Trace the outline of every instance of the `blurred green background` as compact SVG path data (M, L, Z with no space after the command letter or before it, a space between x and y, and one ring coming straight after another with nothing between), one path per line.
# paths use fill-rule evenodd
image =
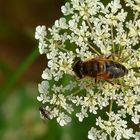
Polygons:
M39 105L36 99L38 92L38 85L41 81L41 75L43 71L47 66L46 59L45 55L39 55L38 50L38 42L34 39L35 27L38 25L46 25L47 27L51 27L56 19L57 19L62 15L61 10L61 6L67 1L63 0L11 0L7 0L3 1L0 1L0 140L77 140L87 140L87 133L90 128L92 124L88 121L85 121L85 123L78 123L78 120L73 116L73 122L67 126L61 128L56 122L56 120L48 121L42 121L40 118L38 109Z

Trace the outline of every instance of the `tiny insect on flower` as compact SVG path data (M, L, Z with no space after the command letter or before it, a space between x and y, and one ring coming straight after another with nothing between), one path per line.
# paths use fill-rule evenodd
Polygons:
M50 112L46 110L43 106L40 106L39 109L40 112L42 117L44 118L42 119L48 119L49 121L50 117Z

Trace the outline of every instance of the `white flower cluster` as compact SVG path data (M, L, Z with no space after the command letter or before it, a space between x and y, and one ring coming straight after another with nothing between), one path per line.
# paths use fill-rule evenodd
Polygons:
M125 0L125 4L121 4L120 0L113 0L105 6L100 0L71 0L71 2L67 2L61 9L64 16L58 20L56 20L53 26L46 31L46 27L43 25L36 28L35 38L39 41L39 50L40 54L46 54L48 66L43 72L42 76L43 80L39 86L39 95L37 99L47 111L50 119L56 118L57 122L62 126L68 124L72 119L70 115L74 110L81 110L75 114L81 123L85 118L92 114L97 117L96 122L88 133L88 138L92 140L110 140L133 139L140 140L140 4L139 0ZM125 66L128 70L128 74L122 78L114 79L115 84L111 84L105 81L99 81L95 84L93 78L85 78L78 80L73 71L73 65L75 62L75 58L80 57L82 61L99 56L107 56L112 54L114 60Z
M100 127L101 131L98 130L92 127L88 134L88 138L92 140L98 139L103 140L108 140L107 135L108 135L111 140L114 139L119 140L123 138L128 139L132 138L130 137L135 137L134 133L133 135L133 130L131 128L127 129L127 123L126 121L122 119L120 114L116 114L112 112L108 113L107 112L108 118L107 122L106 120L102 120L101 117L98 117L96 120L96 125ZM112 136L113 134L113 138Z

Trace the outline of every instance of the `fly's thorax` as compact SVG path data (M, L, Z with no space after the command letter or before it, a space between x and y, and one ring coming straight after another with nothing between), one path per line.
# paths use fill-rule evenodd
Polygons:
M82 71L83 75L87 76L96 77L98 72L100 68L100 67L98 62L94 60L89 61L83 62L82 67L83 68Z

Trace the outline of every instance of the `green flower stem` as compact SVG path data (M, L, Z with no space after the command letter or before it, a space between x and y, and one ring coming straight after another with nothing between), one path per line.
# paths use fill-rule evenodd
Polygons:
M111 133L109 136L109 140L112 140Z
M71 94L74 96L80 92L82 90L80 89L78 90Z
M113 111L112 110L113 103L113 99L110 100L110 105L109 112Z
M93 31L93 28L88 19L87 20L88 26L89 26L91 31Z
M0 90L0 96L1 94L0 103L6 98L6 97L8 93L7 94L8 89L9 91L11 87L15 84L18 79L26 70L33 62L38 56L39 55L38 50L38 48L35 48L32 53L29 54L25 59L19 66L15 71L15 72L11 74L11 75L2 86Z
M61 47L59 47L57 48L65 52L69 52L69 50L66 50L68 49Z
M115 49L114 40L113 27L113 25L111 25L111 33L112 43L113 47L112 45L113 53L115 53Z
M94 52L100 56L101 54L101 53L97 51L94 47L89 44L91 43L88 43L88 45Z

